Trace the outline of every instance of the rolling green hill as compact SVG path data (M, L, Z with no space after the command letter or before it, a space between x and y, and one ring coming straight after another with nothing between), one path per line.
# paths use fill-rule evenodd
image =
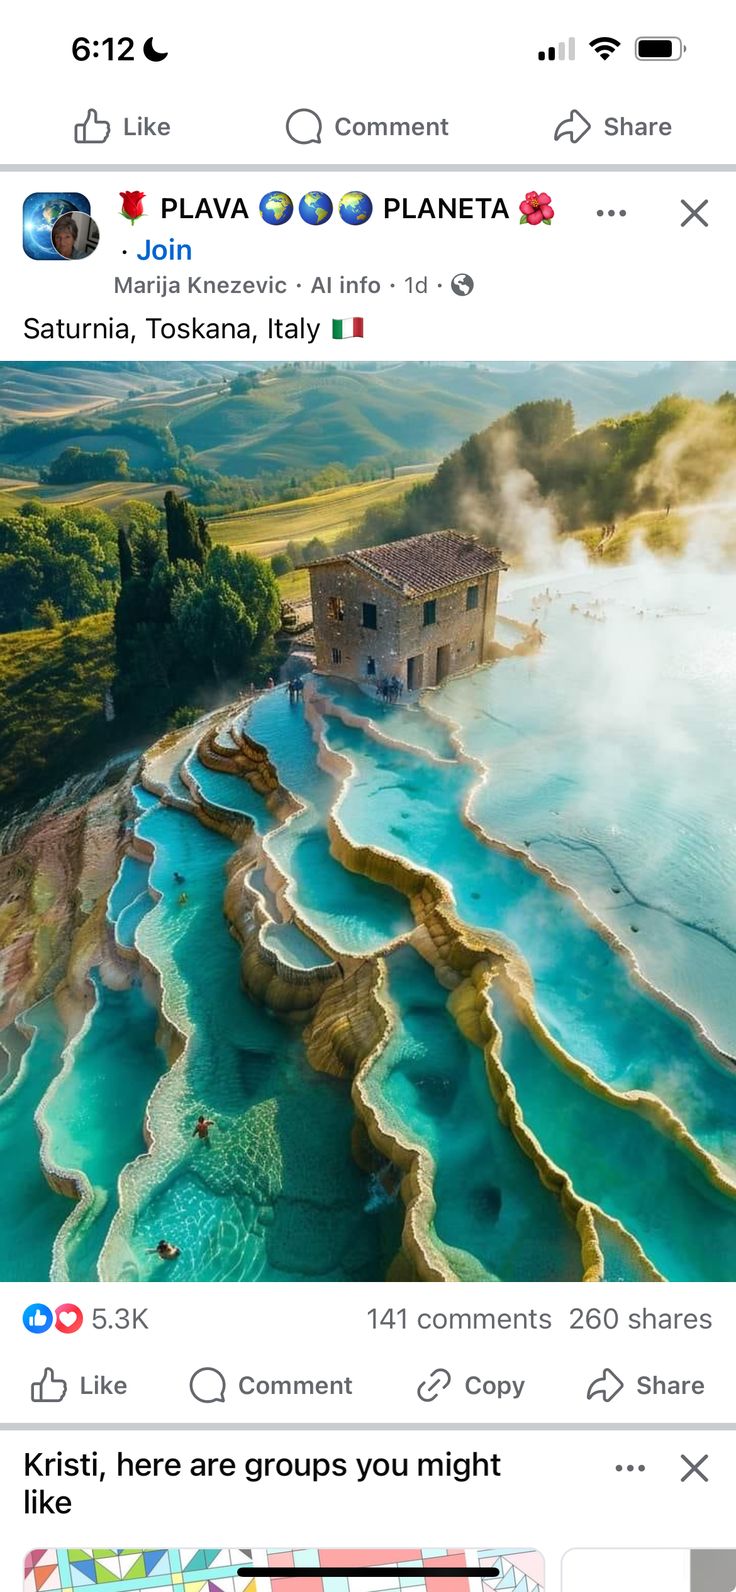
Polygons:
M328 543L359 524L368 509L376 506L398 503L421 477L412 474L394 479L354 484L283 503L266 506L211 521L210 531L214 541L223 542L237 551L244 548L257 556L268 558L280 551L290 542L306 542L315 536Z
M170 363L121 361L97 362L69 362L61 360L8 363L0 364L0 420L19 420L40 416L60 417L67 413L108 406L127 399L132 391L137 394L174 393L182 386L193 387L200 378L221 382L233 373L233 366L206 361L199 365L175 361Z
M45 434L22 440L29 444L21 449L18 433L0 439L0 459L20 463L37 470L55 460L65 447L72 443L84 450L93 452L108 448L123 449L128 453L131 464L135 469L157 470L162 467L165 457L153 434L148 438L133 434L122 424L86 428L82 423L66 421L55 425L49 424Z
M36 471L59 453L75 427L74 443L89 450L125 447L133 468L158 471L178 461L188 470L256 480L273 475L303 477L337 461L350 470L366 466L434 461L520 404L555 398L573 403L576 427L584 429L604 419L647 408L673 392L710 401L736 384L736 366L725 363L635 364L547 364L507 366L399 362L393 365L252 365L216 363L39 365L0 365L0 419L35 421L34 429L8 424L0 438L0 462L9 475L13 465ZM257 375L252 390L233 394L228 383L246 369Z
M107 482L96 482L73 487L0 477L0 515L18 510L22 503L30 499L39 499L46 504L80 504L93 506L113 514L122 503L140 499L161 505L166 491L174 487L174 483L131 482L126 480ZM186 490L177 485L174 489L183 494Z
M465 392L446 390L445 381L416 367L413 382L396 382L393 371L303 371L261 374L254 391L237 395L227 393L186 403L156 405L150 413L170 427L178 446L192 448L198 465L223 474L251 477L274 471L315 470L336 460L351 469L367 461L420 462L438 457L489 415L490 382L465 372ZM142 414L138 406L129 406L130 416ZM463 385L455 375L450 387L458 389Z
M93 751L102 757L108 734L103 713L104 691L113 678L114 650L111 613L104 613L49 631L34 629L0 635L0 803L10 800L21 788L33 790L79 767L80 757Z
M397 505L368 511L356 534L357 542L379 543L449 526L502 544L507 552L521 554L535 533L536 499L546 504L558 531L577 532L597 525L599 534L644 510L655 510L667 519L670 509L708 500L720 476L733 471L736 454L736 396L726 391L713 404L672 394L649 408L577 430L572 404L558 397L525 404L471 437L444 459L431 479L418 483ZM511 506L508 499L509 471L516 472Z

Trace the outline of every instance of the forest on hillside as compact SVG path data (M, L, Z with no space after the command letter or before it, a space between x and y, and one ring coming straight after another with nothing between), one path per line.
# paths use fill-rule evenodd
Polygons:
M714 483L736 463L736 395L727 391L711 404L674 395L657 402L651 409L577 430L572 403L557 399L524 404L464 442L442 462L433 477L414 486L401 503L370 509L357 531L344 538L343 546L380 543L449 526L494 541L508 513L504 495L510 487L522 496L532 484L537 500L549 507L559 533L571 533L589 526L610 526L626 516L645 509L663 509L703 501L712 495Z

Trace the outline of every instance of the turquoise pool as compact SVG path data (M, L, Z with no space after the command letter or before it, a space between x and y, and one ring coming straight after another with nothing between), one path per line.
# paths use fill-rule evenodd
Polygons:
M161 972L167 1012L188 1037L187 1056L162 1079L149 1105L154 1151L128 1167L123 1177L123 1209L114 1223L106 1253L105 1275L161 1281L381 1277L399 1238L400 1213L394 1209L368 1210L370 1187L351 1154L352 1111L348 1084L316 1074L307 1064L300 1033L249 1000L239 982L239 949L224 920L222 905L226 861L234 849L227 839L177 810L157 805L139 819L139 833L155 848L150 881L162 898L139 926L137 943ZM170 1266L148 1253L163 1236L181 1249L180 1259ZM193 1126L200 1112L213 1122L208 1143L193 1139Z
M580 1280L582 1273L580 1241L555 1196L543 1187L535 1168L500 1122L487 1082L483 1053L464 1038L447 1009L447 992L440 987L429 965L407 946L390 957L388 991L396 1012L396 1027L384 1051L365 1076L364 1092L379 1116L407 1144L427 1148L435 1164L434 1193L437 1207L432 1226L440 1243L464 1252L468 1275L478 1274L478 1261L485 1274L499 1280Z
M326 747L349 760L348 778L324 769L306 712L281 689L263 693L237 721L264 746L300 811L282 823L244 779L199 764L194 726L154 760L154 774L175 797L185 797L184 769L209 803L231 816L252 818L259 853L251 878L271 916L263 940L296 974L335 960L384 955L395 1028L362 1081L371 1108L402 1142L422 1152L434 1178L429 1237L462 1278L570 1280L581 1275L580 1239L497 1114L480 1051L461 1035L432 969L402 940L415 928L404 893L347 871L330 852L330 818L335 812L348 837L442 877L462 923L495 933L521 954L531 972L536 1011L554 1040L612 1090L654 1093L680 1118L699 1145L736 1178L736 1069L703 1042L698 1023L727 1053L736 1050L734 753L736 749L736 648L731 617L733 581L681 569L589 570L549 586L519 582L505 612L538 622L546 640L539 651L451 681L418 704L383 705L344 683L320 680ZM358 1164L351 1085L310 1068L301 1027L254 1002L241 986L240 948L224 916L223 899L234 843L196 818L139 788L134 828L154 858L124 855L107 905L108 926L126 957L93 967L94 1009L70 1046L51 1000L25 1016L32 1035L0 1097L0 1210L14 1243L4 1245L6 1273L19 1281L66 1275L71 1280L381 1280L397 1255L404 1215L397 1179L380 1160ZM608 1280L642 1275L628 1232L663 1275L676 1281L736 1278L736 1202L707 1179L702 1164L646 1118L585 1086L541 1047L498 985L491 996L507 1069L525 1121L548 1158L567 1171L577 1194L611 1218L600 1227ZM36 1116L44 1123L46 1156L59 1170L77 1174L82 1200L76 1204L54 1191L43 1176ZM185 1043L181 1058L169 1067L158 1044L175 1028ZM280 922L278 874L298 921ZM162 1237L181 1251L173 1265L151 1253ZM204 1143L193 1132L200 1113L213 1124ZM329 950L319 948L299 922L319 933ZM159 981L164 1019L153 1002Z
M459 819L461 804L470 796L476 775L466 767L434 767L430 779L409 755L381 745L330 717L326 731L329 744L349 757L356 771L345 791L338 813L354 842L382 847L442 876L448 882L461 919L475 927L495 930L522 952L534 974L536 1007L551 1033L566 1049L617 1088L650 1090L660 1095L711 1152L736 1168L736 1071L715 1061L686 1022L671 1012L633 978L622 956L588 923L573 899L552 887L521 860L487 846Z

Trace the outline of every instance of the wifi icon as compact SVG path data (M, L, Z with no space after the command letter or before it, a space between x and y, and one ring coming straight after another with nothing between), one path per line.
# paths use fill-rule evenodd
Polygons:
M601 59L606 60L611 56L620 45L621 42L610 36L602 36L590 41L590 46Z

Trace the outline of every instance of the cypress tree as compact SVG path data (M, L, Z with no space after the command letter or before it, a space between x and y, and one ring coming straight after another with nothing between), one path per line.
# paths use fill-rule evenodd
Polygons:
M121 585L123 585L133 577L134 569L132 549L128 534L124 526L119 526L118 531L117 543Z
M187 500L178 496L170 489L164 496L164 505L166 520L168 562L173 564L180 560L192 561L203 567L206 560L206 547L202 542L193 509Z
M212 541L204 517L200 515L197 522L197 529L201 546L204 552L206 561L206 556L212 548Z

